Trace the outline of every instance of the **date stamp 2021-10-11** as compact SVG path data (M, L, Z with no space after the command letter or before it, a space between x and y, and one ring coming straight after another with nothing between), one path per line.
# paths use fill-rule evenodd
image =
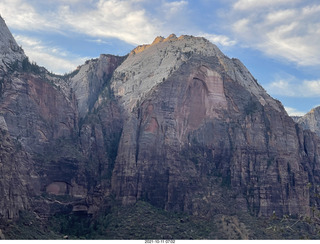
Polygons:
M145 240L145 244L174 244L175 242L175 240Z

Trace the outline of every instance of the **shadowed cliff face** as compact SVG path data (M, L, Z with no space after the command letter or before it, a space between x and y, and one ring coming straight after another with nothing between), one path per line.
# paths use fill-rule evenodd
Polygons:
M32 175L35 175L31 171L32 165L29 164L32 162L27 154L20 151L14 144L10 137L9 133L3 126L0 130L0 171L1 175L0 184L0 192L1 196L0 207L0 219L13 219L19 217L19 210L23 209L27 209L30 205L30 198L29 186L32 185Z
M104 201L102 197L108 190L112 170L121 128L121 122L117 104L111 100L111 92L106 92L107 101L103 102L103 107L98 105L94 108L97 98L103 88L107 88L114 69L121 63L122 57L108 56L102 56L98 59L89 61L87 65L92 68L81 67L77 77L69 75L63 77L53 75L35 65L30 69L31 64L26 61L25 68L21 67L3 74L1 78L1 101L0 105L1 117L1 125L7 132L7 138L13 143L12 150L16 152L4 157L2 162L4 178L1 190L16 197L3 197L3 207L3 218L14 218L18 216L19 210L32 209L41 217L47 217L59 211L84 210L91 213L98 211L100 203ZM69 196L69 201L59 204L53 200L48 200L39 196L43 195L56 196ZM82 83L84 87L91 86L83 90L78 90L75 84ZM18 185L20 179L28 187ZM20 154L28 156L21 161ZM26 167L26 170L14 170L20 168ZM29 173L30 169L33 173L31 179ZM82 69L89 69L83 74Z
M27 151L32 152L43 153L45 145L60 137L69 137L77 128L77 113L75 105L74 97L67 98L61 93L57 87L44 78L33 74L23 73L16 74L6 78L3 91L2 100L0 108L3 113L11 135L19 140L19 141Z

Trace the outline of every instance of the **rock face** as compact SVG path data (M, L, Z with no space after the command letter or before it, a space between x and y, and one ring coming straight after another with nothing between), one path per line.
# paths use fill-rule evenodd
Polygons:
M34 182L35 173L32 169L32 160L28 154L19 150L12 140L8 131L2 124L0 127L0 172L1 176L0 183L0 192L1 196L0 207L0 219L13 219L19 217L19 210L27 209L30 205L30 199L32 191L31 187ZM3 123L4 120L2 115L0 118Z
M313 109L305 115L296 119L296 122L300 124L304 129L308 129L313 132L314 132L320 136L320 106L317 107Z
M3 133L1 140L1 181L0 190L3 194L1 215L5 218L16 218L20 210L32 209L41 216L45 217L59 210L86 208L88 212L95 212L103 200L104 193L108 191L105 186L110 182L105 175L112 174L105 171L112 171L109 161L114 161L116 146L108 145L117 141L119 137L117 129L121 124L117 117L117 107L111 100L103 103L103 108L94 108L94 104L103 88L110 86L110 79L115 68L120 65L124 58L110 55L101 55L99 59L89 60L74 73L64 76L52 75L43 68L29 62L22 49L18 47L2 19L0 19L1 29L1 60L0 67L2 71L0 75L1 92L0 115L0 126ZM69 196L71 200L59 205L56 201L41 198L43 195L56 196L64 195ZM112 120L117 120L116 126L109 126Z
M172 210L203 214L204 209L215 213L221 211L213 206L203 208L203 198L208 204L224 197L213 182L220 179L232 192L239 209L244 210L249 209L257 215L283 214L287 213L294 214L302 213L309 214L310 194L306 186L317 179L319 163L312 157L319 152L318 138L308 135L307 140L302 131L285 112L281 104L270 97L251 75L239 60L227 58L212 44L201 38L181 37L167 42L160 42L140 52L130 55L116 71L113 80L115 91L124 109L125 120L113 177L112 188L119 200L124 204L130 204L139 199L145 199L160 207ZM145 72L139 71L139 64L146 64L152 61L147 61L150 57L157 69L147 68ZM164 70L162 79L157 74L158 70ZM155 83L149 87L151 82L144 82L149 79ZM169 61L176 58L176 62ZM141 78L142 74L147 77Z
M21 66L23 61L26 57L21 47L19 47L5 23L5 22L1 16L0 17L0 75L1 75L11 69Z
M70 85L74 92L77 100L79 115L81 118L85 117L88 113L93 107L102 89L111 78L113 72L121 63L125 59L122 57L118 57L111 55L100 55L99 59L95 60L90 60L86 62L83 66L79 67L77 74L73 76L70 80Z
M21 191L22 187L15 188L14 179L22 178L24 183L29 185L23 192L28 195L26 204L21 204L14 198L10 199L17 206L14 213L31 207L40 216L47 216L62 208L65 212L65 205L78 210L80 205L85 207L90 212L95 212L97 207L103 200L104 193L109 191L104 185L108 185L109 181L105 175L109 174L112 169L110 160L115 157L115 146L111 143L117 143L121 129L121 121L118 123L117 106L111 101L105 102L103 108L91 108L88 101L97 100L97 95L91 90L80 93L87 100L78 99L79 91L73 88L74 83L73 77L55 77L44 71L38 70L39 73L20 70L11 73L7 73L2 80L2 90L0 108L1 113L0 122L2 130L6 131L8 138L16 144L12 150L18 150L16 158L17 166L11 165L10 156L4 158L3 165L7 165L2 172L11 172L15 175L7 174L8 183L2 185L5 191L8 185L17 191ZM96 75L90 78L90 72L83 76L84 83L93 83L97 81L97 86L106 87L113 70L103 66L106 70L96 69ZM56 201L39 200L39 196L45 194L55 196L64 195L71 196L70 201L58 207ZM111 65L118 65L119 58L109 56ZM89 61L95 67L106 60ZM19 153L29 155L24 160L20 160ZM26 168L20 171L12 170L11 167ZM29 171L33 171L33 178L29 179ZM88 116L89 110L95 111ZM115 126L109 125L116 121ZM75 82L81 82L80 77ZM15 194L20 197L24 194ZM100 187L104 187L103 192ZM117 61L112 64L113 60Z
M30 198L31 192L30 187L33 183L34 172L32 170L33 162L29 155L21 149L19 145L11 135L10 127L5 118L6 111L0 109L0 192L1 196L0 207L0 219L11 219L16 218L19 214L19 210L28 208L30 205ZM0 88L1 98L5 87L5 81L9 72L16 68L22 67L22 64L26 57L22 49L17 44L1 16L0 19ZM2 98L0 107L3 104Z
M319 193L320 148L319 137L309 131L305 131L287 115L281 103L270 97L239 60L226 57L219 49L204 38L171 35L167 38L158 37L151 45L140 46L125 57L102 55L97 59L90 60L69 75L57 76L29 62L1 19L1 55L0 149L1 169L0 191L4 197L0 202L2 219L15 218L20 210L30 209L41 217L47 217L57 212L83 212L94 214L109 204L111 198L124 205L143 200L163 209L185 212L196 215L211 216L218 213L226 215L248 210L255 215L310 214L310 208L319 203L315 195ZM55 197L66 197L64 201L55 201Z

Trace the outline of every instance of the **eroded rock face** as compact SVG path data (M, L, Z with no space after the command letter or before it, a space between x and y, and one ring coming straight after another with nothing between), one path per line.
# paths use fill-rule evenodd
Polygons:
M30 155L20 150L19 146L14 143L7 129L0 128L0 172L1 176L0 181L0 192L1 196L0 207L0 219L14 219L18 217L20 210L26 210L30 207L31 203L30 197L34 194L34 190L38 190L32 186L37 182L37 175L33 169L33 162Z
M187 36L182 36L178 38L173 36L168 39L151 45L142 52L134 53L136 52L131 53L128 57L116 70L112 79L112 87L116 96L119 96L124 104L124 108L130 111L136 106L138 101L143 98L144 100L147 93L156 86L164 81L184 63L188 61L193 54L196 53L206 56L224 56L218 48L205 39Z
M28 152L32 152L43 153L44 147L55 139L62 137L70 137L73 132L77 130L77 113L74 99L67 98L59 92L59 89L41 77L31 74L23 73L21 74L16 74L6 78L3 87L2 101L0 107L7 124L10 134L18 140Z
M8 133L8 137L16 146L19 153L29 155L22 161L19 156L12 156L17 163L4 168L3 174L8 174L4 179L0 190L7 191L21 196L25 202L14 197L5 197L1 203L9 207L3 209L3 218L17 218L19 210L32 209L41 217L47 217L59 210L66 211L65 207L77 203L86 204L89 213L95 213L110 190L110 179L117 150L117 145L121 131L121 121L117 105L111 101L111 93L108 92L107 101L101 100L103 107L98 104L93 108L103 88L108 88L110 79L115 68L122 62L123 58L110 55L101 55L99 59L89 61L77 72L64 76L56 76L51 74L44 69L30 63L26 60L23 67L18 66L11 70L2 74L1 79L0 128ZM69 196L70 201L60 205L56 202L39 198L42 194L56 196L64 195ZM12 167L30 168L28 172L26 170L14 171L10 174ZM18 180L21 178L28 187L20 188ZM2 163L10 165L10 157L6 157ZM34 172L31 180L29 174L30 170ZM17 181L14 185L13 181Z
M317 107L313 109L305 115L296 119L296 122L300 124L304 129L308 129L313 132L320 136L320 107Z
M124 57L120 57L111 55L100 55L99 59L89 60L83 65L78 68L77 74L70 78L69 83L71 88L75 94L77 100L79 116L83 119L93 107L96 102L99 95L101 91L106 85L111 78L115 69L124 61Z

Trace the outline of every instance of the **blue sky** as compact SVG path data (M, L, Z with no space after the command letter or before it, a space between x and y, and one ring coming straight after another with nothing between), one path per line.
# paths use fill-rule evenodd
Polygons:
M315 0L172 0L47 0L0 0L0 12L17 41L22 47L31 60L53 72L63 74L71 71L88 59L97 57L102 53L106 54L125 55L137 45L151 43L156 36L167 36L173 32L178 36L184 34L205 37L218 46L227 56L240 59L270 95L281 101L290 115L302 115L320 103L320 2Z

